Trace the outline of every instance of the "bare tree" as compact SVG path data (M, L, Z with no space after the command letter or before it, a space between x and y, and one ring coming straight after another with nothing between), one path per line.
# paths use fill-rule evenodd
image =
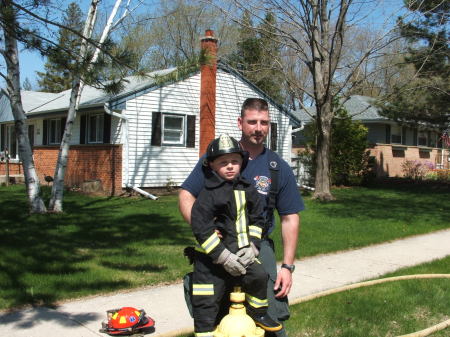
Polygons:
M141 65L153 70L171 67L181 64L187 60L195 59L200 53L199 37L208 29L214 29L220 44L219 57L229 53L235 48L237 40L237 27L224 20L223 14L215 7L198 0L178 0L174 1L162 0L158 6L147 12L142 13L136 18L128 17L122 30L122 38L121 45L128 50L133 50L138 57L135 61L137 65Z
M76 115L80 102L81 96L85 83L82 77L82 71L74 75L67 118L64 133L62 138L55 171L51 198L49 204L49 210L53 212L62 212L63 207L64 177L69 155L70 141L72 134L72 130ZM122 0L116 0L113 8L104 28L100 38L91 56L89 54L89 40L91 39L98 11L98 5L100 0L92 0L83 31L79 57L77 61L79 65L84 65L89 72L93 67L100 55L101 49L112 29L117 23L114 22ZM118 20L121 21L124 15ZM126 8L124 16L128 10Z
M263 20L263 14L268 10L276 15L278 24L273 28L276 32L275 37L284 47L288 56L292 59L289 67L284 70L291 92L298 95L296 102L301 104L304 100L304 95L309 96L315 105L315 118L317 127L316 168L316 183L314 197L323 200L332 200L330 172L331 123L334 116L333 103L337 97L346 96L346 90L353 86L355 82L361 81L361 77L355 75L360 73L365 61L373 57L377 57L380 52L390 41L387 30L379 32L373 31L365 47L356 54L347 53L347 58L343 58L344 53L348 47L350 41L346 39L346 34L351 27L362 24L367 20L369 12L378 5L373 1L335 0L302 0L296 1L282 0L245 1L237 0L232 0L240 11L247 10L259 21ZM309 76L300 73L296 76L291 76L294 71L307 68ZM231 12L226 13L238 22L238 17ZM215 4L221 8L221 1ZM308 76L311 82L309 86ZM304 82L298 82L302 78Z
M22 162L27 192L31 213L46 213L46 206L40 196L40 184L33 161L31 146L29 140L25 113L22 104L20 90L20 74L19 55L16 36L18 23L17 24L16 11L10 0L2 0L0 4L0 11L1 23L4 35L4 48L0 50L5 60L7 69L7 76L2 75L6 82L8 94L11 102L11 107L15 122L15 129L19 147L19 156Z

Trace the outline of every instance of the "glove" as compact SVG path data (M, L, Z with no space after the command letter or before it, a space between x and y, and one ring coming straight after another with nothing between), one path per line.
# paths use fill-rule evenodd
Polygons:
M223 265L224 269L230 274L233 276L238 276L246 274L246 270L239 260L239 257L235 254L231 253L228 249L224 249L217 259L214 263Z
M241 248L236 254L239 258L239 260L241 263L245 268L252 264L257 256L259 255L259 251L253 243L252 241L249 246Z

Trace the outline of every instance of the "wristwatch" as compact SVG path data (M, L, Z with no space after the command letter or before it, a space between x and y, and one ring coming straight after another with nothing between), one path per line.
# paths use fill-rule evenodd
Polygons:
M282 264L281 267L282 268L288 269L291 273L293 273L295 269L295 265L293 264Z

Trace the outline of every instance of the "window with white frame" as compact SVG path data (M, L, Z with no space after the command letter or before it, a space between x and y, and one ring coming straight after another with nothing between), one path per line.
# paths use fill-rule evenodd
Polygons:
M418 146L428 146L428 135L426 131L419 131L418 134L417 142Z
M185 135L184 137L185 131L185 115L162 114L162 145L184 145Z
M3 125L1 129L2 131L1 138L2 136L1 143L1 147L0 151L2 152L6 150L8 150L9 155L10 159L18 159L18 144L16 138L15 132L15 128L13 124L9 125Z
M62 143L61 142L61 134L62 136L61 127L61 118L56 118L58 119L50 119L48 122L48 144L53 145Z
M391 143L394 144L402 144L402 127L400 126L392 125L391 128Z
M103 143L104 121L104 116L103 112L98 114L90 114L88 118L88 143Z

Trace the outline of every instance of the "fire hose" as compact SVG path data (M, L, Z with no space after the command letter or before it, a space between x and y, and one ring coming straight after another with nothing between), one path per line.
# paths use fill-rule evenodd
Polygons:
M385 278L362 282L352 284L331 289L298 298L290 301L290 305L293 305L306 302L315 299L337 293L349 290L385 283L402 280L421 279L446 278L450 278L450 274L415 274L411 275L407 275ZM398 336L396 337L423 337L428 336L435 332L440 331L450 326L450 319L447 320L423 330L417 331L409 334ZM173 337L185 334L189 334L193 332L193 328L188 328L161 334L157 337Z

